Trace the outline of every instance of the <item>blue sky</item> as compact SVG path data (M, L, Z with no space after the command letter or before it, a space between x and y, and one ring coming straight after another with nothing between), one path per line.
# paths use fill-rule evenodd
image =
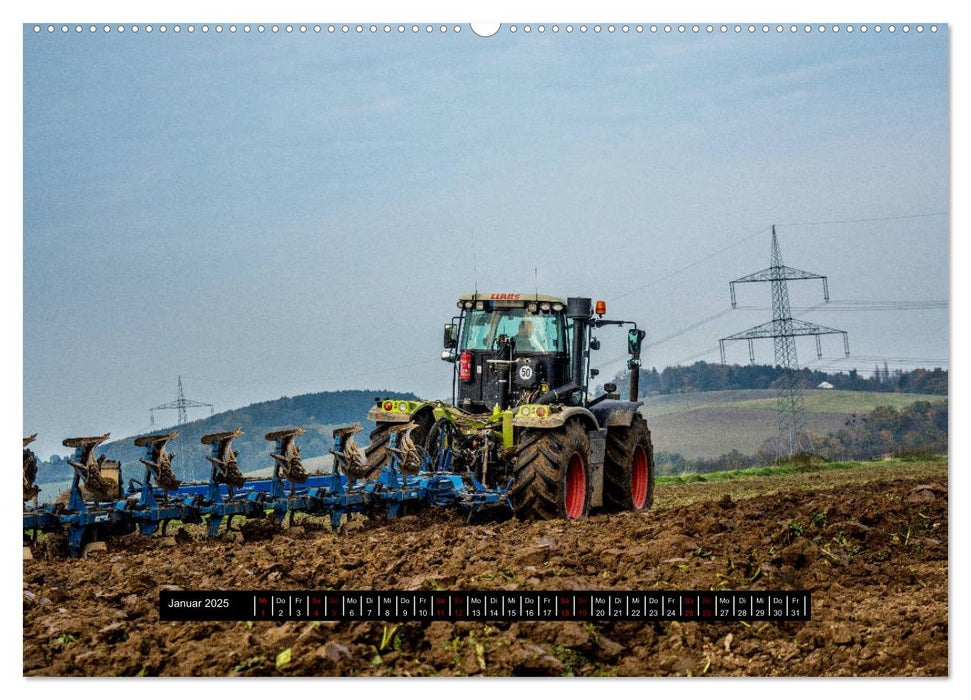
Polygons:
M761 34L522 33L475 37L465 24L461 33L298 34L40 33L24 28L24 431L40 431L39 452L46 457L69 435L109 431L118 437L147 427L149 407L172 400L180 372L188 395L223 409L284 395L339 388L399 388L438 398L450 390L450 368L439 360L440 324L451 317L456 296L472 289L532 290L535 275L542 292L607 298L611 315L635 319L659 340L729 307L728 281L769 265L769 225L938 213L948 210L947 33ZM931 217L778 228L786 263L829 276L833 301L942 300L948 297L947 218ZM859 312L819 309L803 317L849 331L851 348L859 357L945 360L949 357L947 311ZM657 368L687 359L717 360L717 339L768 319L768 311L735 311L650 349L644 360ZM790 289L794 307L819 303L821 291L805 282ZM768 288L740 289L740 304L768 306ZM603 359L622 355L621 336L604 335ZM831 341L824 366L840 366L841 345ZM815 361L811 341L799 347L801 360ZM756 348L760 360L771 361L769 344ZM729 360L748 360L741 344ZM609 377L622 363L601 366Z

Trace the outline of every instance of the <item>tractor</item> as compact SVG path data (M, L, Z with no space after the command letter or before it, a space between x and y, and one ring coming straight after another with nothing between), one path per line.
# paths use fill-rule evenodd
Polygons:
M645 334L634 322L605 319L606 303L582 297L560 298L541 294L478 293L459 296L458 313L444 328L442 359L453 366L451 401L421 401L378 397L367 418L375 423L365 455L367 468L375 472L392 462L404 472L415 474L436 464L488 488L506 489L515 515L521 519L584 518L593 510L647 510L653 502L654 462L650 430L638 409L638 383L641 344ZM629 400L621 400L615 384L605 384L603 394L590 399L589 382L598 372L590 367L590 352L601 347L593 331L606 326L629 326L627 339L631 380Z

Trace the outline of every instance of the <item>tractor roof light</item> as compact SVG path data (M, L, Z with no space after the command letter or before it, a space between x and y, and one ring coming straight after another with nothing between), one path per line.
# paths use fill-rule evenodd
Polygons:
M563 305L558 303L556 303L552 305L552 310L556 312L559 312L563 310Z
M537 311L537 304L534 302L527 305L527 311L532 314L535 314Z
M549 312L551 308L551 306L548 302L544 302L540 304L540 309L545 312Z
M473 303L470 301L466 301L468 302L465 302L464 306L466 309L470 309L473 307Z
M484 310L485 306L484 302L482 301L477 301L475 304L475 308L480 311Z
M606 302L602 300L598 300L595 305L595 313L601 317L606 314Z

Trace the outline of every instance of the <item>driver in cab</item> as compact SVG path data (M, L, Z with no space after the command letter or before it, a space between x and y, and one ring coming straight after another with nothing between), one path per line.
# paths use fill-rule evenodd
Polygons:
M534 325L531 319L526 318L521 321L517 334L512 338L515 342L515 349L519 352L542 352L543 349L541 344L534 335Z

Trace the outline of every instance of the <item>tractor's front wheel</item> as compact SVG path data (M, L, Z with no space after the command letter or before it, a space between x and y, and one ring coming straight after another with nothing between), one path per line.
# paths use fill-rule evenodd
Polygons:
M390 453L388 447L390 436L390 430L394 423L386 423L382 422L377 424L375 428L370 434L369 438L369 443L365 450L365 454L366 462L370 469L371 474L375 473L389 461Z
M369 436L369 443L365 451L365 457L372 476L378 472L383 467L390 464L392 455L388 448L390 440L391 429L398 424L393 422L379 422ZM424 446L428 434L435 422L432 412L426 409L417 412L413 418L416 427L412 429L411 437L416 446Z
M628 510L647 510L652 505L654 485L654 458L650 431L643 417L638 414L633 416L630 427L616 427L608 429L604 471L604 506L609 510L615 511Z
M592 490L592 480L590 476L590 444L588 434L581 422L572 421L565 426L551 430L531 430L524 433L517 453L514 482L510 494L516 516L522 519L584 518L589 513Z

